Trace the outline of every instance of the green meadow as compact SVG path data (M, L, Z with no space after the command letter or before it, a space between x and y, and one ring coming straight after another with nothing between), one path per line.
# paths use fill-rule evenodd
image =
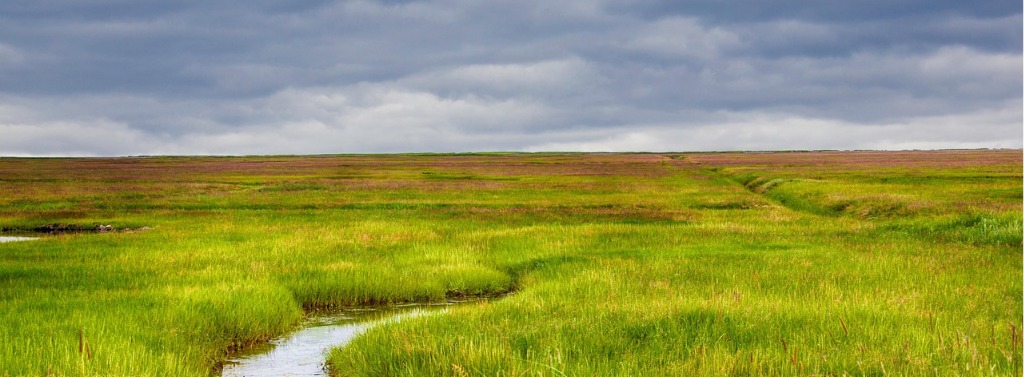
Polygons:
M375 327L328 357L330 372L340 376L466 376L907 375L1020 376L1022 371L1022 151L996 151L607 154L520 154L276 156L258 157L0 158L0 236L38 235L40 240L0 243L0 376L215 376L227 355L296 329L305 311L483 296L493 299L450 308L445 314L410 318ZM36 234L34 229L54 224L86 230ZM112 225L113 232L92 232L96 225Z

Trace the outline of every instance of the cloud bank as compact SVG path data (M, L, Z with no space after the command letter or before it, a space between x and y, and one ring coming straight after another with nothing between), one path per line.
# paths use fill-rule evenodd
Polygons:
M1022 4L1002 1L819 2L767 1L737 6L708 1L564 1L478 2L450 0L438 1L170 2L11 2L0 4L0 155L93 156L168 154L275 154L517 150L528 151L649 151L850 149L1022 148Z

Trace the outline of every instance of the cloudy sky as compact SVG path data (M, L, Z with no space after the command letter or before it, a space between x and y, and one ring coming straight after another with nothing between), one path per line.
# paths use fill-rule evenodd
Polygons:
M273 1L12 0L0 2L0 156L46 155L255 154L511 150L538 151L682 151L705 150L1010 148L1022 147L1022 9L1019 0L851 0L722 2L710 0L324 1Z

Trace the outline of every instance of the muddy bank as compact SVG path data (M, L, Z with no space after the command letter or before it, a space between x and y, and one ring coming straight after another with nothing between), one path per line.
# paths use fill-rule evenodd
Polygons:
M105 224L91 224L87 225L67 223L53 223L32 227L8 227L0 228L0 232L11 233L29 233L53 235L57 234L78 233L96 233L119 232L141 231L151 229L150 227L145 226L137 228L123 227L117 227L113 225Z

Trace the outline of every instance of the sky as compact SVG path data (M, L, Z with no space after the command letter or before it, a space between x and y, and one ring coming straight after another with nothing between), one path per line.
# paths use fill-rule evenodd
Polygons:
M1022 3L1016 0L851 0L722 2L710 0L324 1L229 0L225 1L65 0L12 0L0 2L0 156L230 155L506 151L658 151L870 149L1021 148L1024 141L1022 106Z

